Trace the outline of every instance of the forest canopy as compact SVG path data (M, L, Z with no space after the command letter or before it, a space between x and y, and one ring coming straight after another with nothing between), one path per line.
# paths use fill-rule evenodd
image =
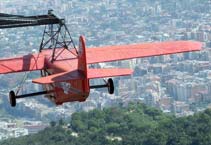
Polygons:
M177 118L172 115L168 115L163 113L159 110L146 106L142 104L131 104L126 107L117 107L109 108L102 110L95 110L88 112L73 113L71 121L65 121L60 120L56 123L52 122L50 127L41 132L37 134L21 137L19 138L6 140L0 143L2 145L65 145L106 145L132 145L136 144L145 145L210 145L211 141L211 110L205 110L204 112L198 113L192 116Z

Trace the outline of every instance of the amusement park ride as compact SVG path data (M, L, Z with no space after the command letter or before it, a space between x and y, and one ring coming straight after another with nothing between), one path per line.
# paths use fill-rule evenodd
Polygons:
M44 95L58 105L68 102L77 101L83 102L89 97L90 89L107 87L110 94L114 94L114 85L113 81L110 77L132 75L133 70L125 68L89 68L89 64L94 64L103 62L107 62L146 57L186 52L193 51L197 51L201 49L201 42L185 41L177 41L159 42L123 45L109 46L90 48L86 48L85 42L85 38L82 36L79 37L79 46L76 47L66 26L63 19L60 19L51 12L50 10L47 15L30 16L12 15L0 13L0 29L9 28L46 25L43 35L38 54L30 54L19 57L4 59L0 59L0 74L16 73L20 72L41 71L41 77L31 81L42 85L44 91L27 94L18 94L18 92L10 91L9 94L9 98L11 106L16 106L16 99L40 95ZM110 78L101 85L90 85L90 79L95 79L98 78Z

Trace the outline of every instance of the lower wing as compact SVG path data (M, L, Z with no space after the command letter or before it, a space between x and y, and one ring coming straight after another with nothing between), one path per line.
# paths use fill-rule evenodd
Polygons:
M87 78L89 79L102 78L109 77L120 76L124 76L131 75L133 72L134 71L130 69L118 68L108 68L104 69L88 69L87 72Z
M79 70L74 70L76 71L64 72L60 73L51 75L44 77L39 78L32 80L33 83L44 84L49 84L53 83L64 82L72 80L82 80L86 79L86 77L83 72ZM121 76L131 75L133 72L134 71L130 69L114 68L108 69L88 69L87 72L87 79L104 78L106 77Z
M140 44L124 45L111 46L99 47L91 48L86 49L87 63L90 64L102 62L107 62L119 60L123 60L135 58L147 57L152 56L156 56L168 54L180 53L185 52L196 51L201 50L202 45L200 42L188 41L170 41L168 42L162 42L144 43Z
M72 80L81 80L85 79L85 75L83 74L84 73L78 70L74 70L76 71L65 72L54 74L47 76L39 78L32 80L33 83L44 84L49 84L53 83L64 82Z

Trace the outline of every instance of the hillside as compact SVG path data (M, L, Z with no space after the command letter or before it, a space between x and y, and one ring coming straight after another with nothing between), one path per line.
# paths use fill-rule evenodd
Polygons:
M48 128L40 133L15 139L6 140L6 141L0 142L1 145L63 145L109 145L132 145L136 144L153 145L210 145L211 141L211 110L207 110L201 113L196 114L193 116L179 118L175 118L174 116L164 114L160 111L153 108L147 107L142 104L138 104L134 105L132 104L127 107L118 107L101 110L94 110L87 113L83 112L73 114L71 122L64 123L61 121L56 125L52 122L52 127Z

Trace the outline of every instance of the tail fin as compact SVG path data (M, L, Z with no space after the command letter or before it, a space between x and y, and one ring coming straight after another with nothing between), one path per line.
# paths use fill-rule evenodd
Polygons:
M86 51L85 40L84 36L80 36L79 39L79 45L78 60L78 69L83 72L84 72L84 75L87 76L87 68L86 55Z
M78 60L78 68L79 72L80 72L84 75L84 79L82 81L83 86L82 87L83 91L89 93L90 88L89 87L89 81L87 77L87 64L86 51L85 38L84 36L80 36L79 39L79 45Z

